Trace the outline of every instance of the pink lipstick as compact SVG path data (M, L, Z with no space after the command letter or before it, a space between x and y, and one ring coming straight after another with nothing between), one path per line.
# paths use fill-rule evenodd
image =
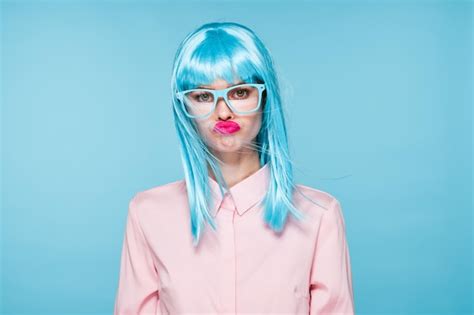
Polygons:
M240 130L240 126L238 123L231 121L221 121L217 123L216 123L214 127L214 130L222 134L231 134Z

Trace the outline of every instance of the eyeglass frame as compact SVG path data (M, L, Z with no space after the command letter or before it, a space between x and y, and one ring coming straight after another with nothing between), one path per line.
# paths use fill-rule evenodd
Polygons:
M215 89L206 89L200 88L194 89L190 89L183 91L176 91L175 94L177 98L181 103L184 107L186 106L183 101L184 94L195 91L202 91L209 92L213 95L214 101L211 109L209 113L205 115L197 116L189 114L185 108L183 108L186 115L191 118L207 118L215 111L219 98L222 97L227 105L230 107L233 112L240 114L249 114L255 112L260 108L262 99L262 93L266 88L265 84L249 83L242 83L237 85L228 87L227 88L214 90ZM256 87L259 93L258 104L256 108L250 111L244 111L244 112L236 110L231 104L228 99L227 94L230 90L240 87L241 86L251 86Z

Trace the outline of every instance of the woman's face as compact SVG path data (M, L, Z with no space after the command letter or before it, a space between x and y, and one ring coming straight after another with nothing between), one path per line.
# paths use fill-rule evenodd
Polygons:
M261 125L261 121L263 102L258 111L250 114L242 115L233 112L223 98L219 98L216 105L215 111L207 118L198 118L194 119L200 134L206 144L212 151L221 153L254 151L253 141L259 132ZM223 89L237 84L242 82L237 82L230 84L224 80L218 79L210 85L202 85L201 88L216 89Z

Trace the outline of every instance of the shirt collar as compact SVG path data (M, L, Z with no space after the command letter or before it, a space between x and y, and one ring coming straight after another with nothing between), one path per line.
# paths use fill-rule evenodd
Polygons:
M229 191L223 190L227 195L229 192L234 202L235 207L239 215L243 215L248 210L263 198L267 190L270 178L270 171L268 163L267 163L255 172L230 188ZM223 200L218 184L215 180L208 176L212 198L211 207L211 215L215 217Z

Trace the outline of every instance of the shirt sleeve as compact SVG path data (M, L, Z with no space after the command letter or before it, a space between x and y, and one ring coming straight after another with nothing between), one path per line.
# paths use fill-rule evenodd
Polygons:
M310 290L310 315L335 314L354 314L354 304L352 286L352 280L350 259L348 246L345 233L345 224L340 204L338 200L334 199L328 210L326 210L322 217L312 264Z
M148 246L143 232L140 226L136 213L136 196L130 201L129 206L127 219L121 254L120 270L118 286L116 293L114 309L114 315L136 315L155 314L158 302L158 275Z

